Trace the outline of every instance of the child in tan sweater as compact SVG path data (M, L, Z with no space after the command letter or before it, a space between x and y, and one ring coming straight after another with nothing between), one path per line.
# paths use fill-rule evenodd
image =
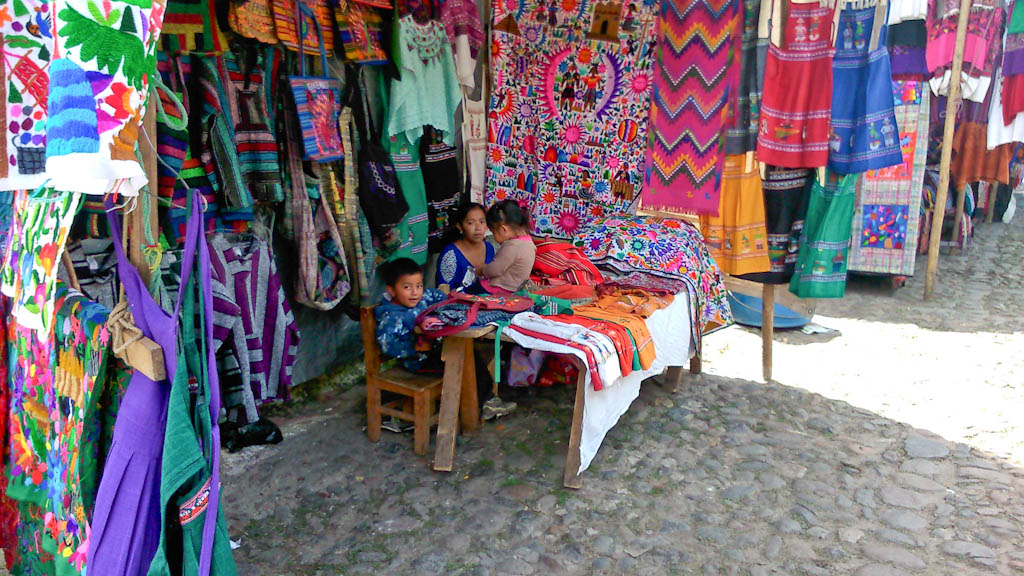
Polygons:
M517 291L524 286L529 279L536 255L536 248L528 232L529 228L527 216L514 200L504 200L491 206L486 215L487 224L500 247L495 254L493 261L481 267L477 273L487 281L482 283L486 286L497 288L511 292Z

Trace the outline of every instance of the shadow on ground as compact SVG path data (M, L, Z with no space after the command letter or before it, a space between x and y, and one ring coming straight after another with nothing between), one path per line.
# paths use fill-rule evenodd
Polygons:
M705 375L688 377L676 392L648 383L632 408L610 433L577 493L560 487L571 414L571 392L549 389L520 401L520 412L459 442L454 473L438 474L411 451L411 436L386 433L379 444L370 444L362 433L364 392L358 384L339 393L326 390L317 398L277 416L286 436L283 443L224 456L224 501L232 538L242 540L236 555L241 575L423 574L855 574L861 576L913 574L1009 574L1023 570L1024 471L998 459L847 404L791 387Z

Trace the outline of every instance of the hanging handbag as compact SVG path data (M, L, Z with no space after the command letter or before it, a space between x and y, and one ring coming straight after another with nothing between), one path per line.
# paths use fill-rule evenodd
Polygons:
M303 52L314 55L325 50L334 51L334 37L331 11L327 0L272 0L276 37L287 49L298 52L301 41ZM319 28L319 37L313 37L314 28ZM302 7L301 14L296 5Z
M294 99L301 129L305 159L320 162L328 162L342 159L344 155L341 144L338 122L341 104L341 90L340 83L337 79L330 77L306 76L305 57L300 56L300 76L289 76L289 83ZM328 67L324 45L320 43L320 56L323 69L326 75ZM297 0L296 9L296 21L300 13L310 11L301 1ZM318 33L322 36L322 31L319 22L315 22Z
M409 211L409 206L399 188L397 178L389 155L381 143L381 135L375 128L365 86L360 89L354 89L352 95L361 94L362 98L352 98L352 107L356 120L360 146L358 155L359 165L359 201L373 237L387 244L386 240L394 234L395 230ZM350 83L359 82L350 76Z
M276 30L274 9L271 0L232 0L229 9L228 21L231 28L241 36L269 44L276 44L278 40Z
M382 65L388 63L387 55L383 47L382 39L384 20L377 8L391 10L390 2L368 4L351 0L338 0L334 7L335 18L344 51L344 60L363 65Z
M428 307L416 317L415 324L426 337L439 338L461 332L470 328L477 327L496 322L507 321L516 314L534 309L534 303L531 298L517 295L500 296L490 295L472 295L460 292L452 292L446 300Z
M332 309L346 296L350 289L349 275L344 247L335 220L326 202L325 193L320 187L321 180L305 173L299 150L296 117L286 114L284 118L284 132L291 184L287 195L282 234L295 242L298 257L295 299L306 306L322 310Z

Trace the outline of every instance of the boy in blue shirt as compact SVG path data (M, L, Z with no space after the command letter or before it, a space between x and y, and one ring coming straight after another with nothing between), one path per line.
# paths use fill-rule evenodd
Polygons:
M414 331L416 317L430 306L447 299L443 293L434 289L424 289L424 278L421 268L410 258L400 258L382 266L381 271L386 287L386 293L374 311L377 323L376 335L382 354L398 359L404 368L412 372L422 372L431 368L437 369L440 356L431 353L435 350L432 342L418 337Z

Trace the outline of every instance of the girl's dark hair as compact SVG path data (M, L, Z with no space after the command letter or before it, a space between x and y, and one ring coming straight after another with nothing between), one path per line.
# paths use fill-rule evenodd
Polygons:
M529 219L524 209L514 200L503 200L492 205L486 214L486 221L489 227L493 227L499 224L506 224L512 227L517 227L529 230L530 226Z
M478 209L485 214L486 219L487 210L482 204L475 202L466 202L460 206L456 213L454 222L457 224L461 224L468 216L472 211Z

